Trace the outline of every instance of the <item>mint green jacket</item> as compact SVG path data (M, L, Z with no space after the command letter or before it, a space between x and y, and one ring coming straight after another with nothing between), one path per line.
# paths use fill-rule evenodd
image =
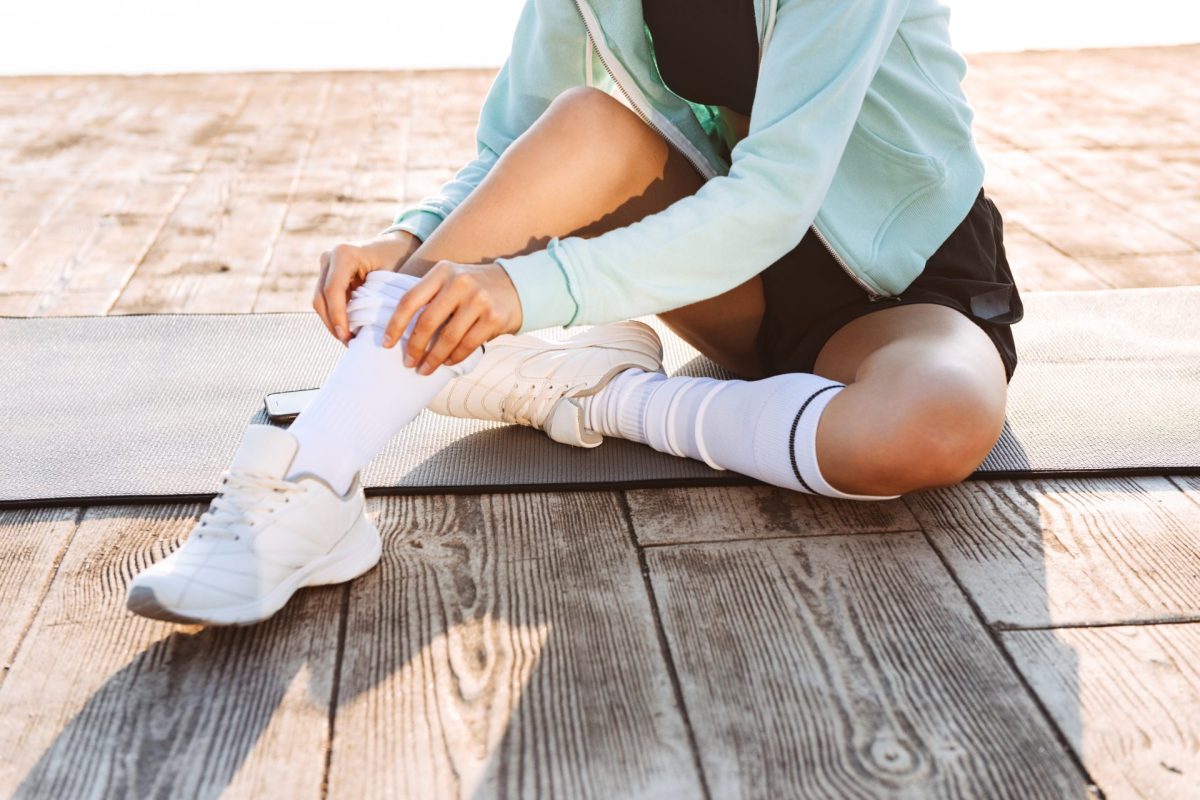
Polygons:
M754 0L760 43L759 75L747 136L731 146L717 108L693 104L668 90L658 73L638 0L528 0L520 17L509 56L485 98L476 133L479 154L434 196L401 213L390 230L408 230L423 240L478 185L505 149L566 89L589 84L619 96L685 156L707 180L699 191L633 224L591 238L553 237L543 251L498 260L515 284L522 305L524 330L566 324L597 324L670 310L723 293L761 272L794 247L812 226L834 257L872 299L901 293L921 272L926 261L964 218L982 186L984 169L970 132L973 113L960 87L967 65L949 42L947 8L935 0Z

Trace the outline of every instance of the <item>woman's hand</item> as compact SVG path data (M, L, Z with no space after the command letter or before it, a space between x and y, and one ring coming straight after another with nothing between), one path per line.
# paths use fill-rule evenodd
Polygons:
M482 344L498 335L517 331L521 326L522 312L518 293L504 269L496 263L468 264L440 261L412 288L404 295L386 329L383 345L390 348L400 339L414 314L421 313L408 342L404 360L407 367L417 367L419 374L430 375L440 364L458 364Z
M417 237L405 231L390 233L361 244L340 244L321 255L319 276L313 298L313 307L329 331L345 345L350 339L346 308L350 295L365 279L369 272L382 269L395 270L405 263L422 242Z

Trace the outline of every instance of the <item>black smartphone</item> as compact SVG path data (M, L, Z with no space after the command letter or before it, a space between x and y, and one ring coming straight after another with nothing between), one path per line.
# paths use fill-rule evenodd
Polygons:
M309 404L318 392L317 388L270 393L264 398L267 414L270 421L276 423L289 422L295 419Z

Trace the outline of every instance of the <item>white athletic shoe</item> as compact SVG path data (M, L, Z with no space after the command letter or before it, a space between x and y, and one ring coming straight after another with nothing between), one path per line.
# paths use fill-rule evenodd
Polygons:
M549 342L531 335L503 335L486 344L482 359L471 371L452 380L433 400L427 408L443 415L527 425L544 431L552 440L580 447L596 447L604 440L601 435L585 428L583 410L576 399L597 393L617 374L634 367L648 372L662 372L663 345L652 328L635 320L594 327L563 342Z
M300 475L296 481L285 480L298 446L295 437L285 430L266 425L249 425L230 468L224 474L220 492L179 549L138 574L128 586L127 609L142 616L177 622L217 625L258 623L276 613L300 587L346 582L366 572L378 562L382 551L378 531L365 512L365 498L357 476L346 496L339 496L322 479Z

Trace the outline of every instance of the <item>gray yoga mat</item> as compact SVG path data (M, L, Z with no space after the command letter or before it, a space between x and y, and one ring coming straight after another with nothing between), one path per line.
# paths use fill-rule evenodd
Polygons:
M265 421L262 399L269 392L318 386L341 351L312 313L251 315L171 315L56 318L0 318L0 339L6 360L0 392L0 505L82 501L203 497L213 493L247 423ZM1037 474L1123 474L1200 471L1200 287L1030 294L1025 297L1026 318L1014 328L1020 359L1012 384L1004 434L975 477L1007 477ZM590 451L559 445L530 429L440 417L426 412L390 443L365 472L365 483L375 494L419 492L739 483L747 479L616 439ZM717 374L711 364L661 327L671 373Z

